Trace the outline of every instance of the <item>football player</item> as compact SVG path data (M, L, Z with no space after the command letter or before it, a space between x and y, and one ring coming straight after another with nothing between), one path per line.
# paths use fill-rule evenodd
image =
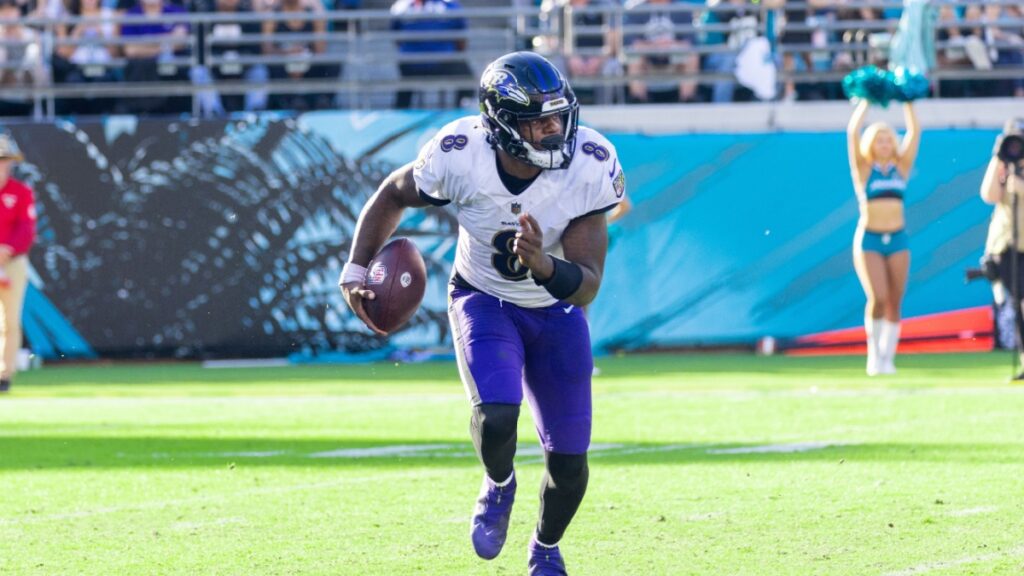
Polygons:
M381 334L364 312L363 300L375 297L364 285L365 267L396 229L405 208L453 205L460 224L456 255L449 292L449 314L460 374L472 406L470 433L485 474L471 522L471 538L477 554L486 560L498 556L504 544L517 486L513 464L520 407L525 391L545 454L539 521L527 550L530 575L566 575L558 545L582 501L588 482L587 454L591 436L591 374L593 363L588 325L581 309L596 297L601 281L608 239L606 213L623 201L625 180L613 146L598 132L578 125L578 102L566 79L549 61L531 52L515 52L497 59L483 72L479 92L481 114L460 118L441 129L412 163L393 171L363 208L340 284L349 307L372 329Z

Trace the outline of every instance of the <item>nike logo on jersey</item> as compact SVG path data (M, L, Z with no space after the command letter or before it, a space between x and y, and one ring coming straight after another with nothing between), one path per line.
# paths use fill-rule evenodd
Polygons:
M617 163L617 158L613 160L613 164L612 168L609 173L609 177L614 179Z
M569 314L575 306L571 305L567 307L562 310L567 314Z

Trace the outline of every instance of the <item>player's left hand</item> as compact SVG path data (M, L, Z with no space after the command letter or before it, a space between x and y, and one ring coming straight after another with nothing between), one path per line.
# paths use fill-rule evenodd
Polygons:
M543 281L551 277L554 271L554 264L543 249L543 234L540 226L536 219L528 213L524 213L519 218L520 228L513 245L513 251L518 257L520 264L530 269L536 279Z

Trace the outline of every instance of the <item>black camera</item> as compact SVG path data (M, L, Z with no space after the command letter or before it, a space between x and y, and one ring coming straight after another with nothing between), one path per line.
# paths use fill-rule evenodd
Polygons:
M994 152L999 160L1006 163L1017 163L1024 159L1024 119L1017 119L1009 121L1006 125L1003 132L997 139Z
M965 283L984 278L991 283L999 280L999 266L996 255L984 254L980 260L978 268L973 268L965 270Z

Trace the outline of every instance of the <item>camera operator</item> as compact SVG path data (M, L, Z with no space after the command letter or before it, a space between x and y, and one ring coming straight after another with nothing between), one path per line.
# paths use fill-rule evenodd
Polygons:
M1015 302L1017 349L1020 354L1024 340L1024 316L1021 305L1021 292L1024 288L1024 260L1019 258L1024 249L1024 206L1020 201L1020 195L1024 194L1024 119L1015 119L1008 122L997 139L993 151L993 156L986 171L980 191L982 200L994 206L985 247L985 260L996 265L985 266L998 275L993 285L998 305L1010 298ZM1024 371L1016 375L1015 380L1024 380Z

